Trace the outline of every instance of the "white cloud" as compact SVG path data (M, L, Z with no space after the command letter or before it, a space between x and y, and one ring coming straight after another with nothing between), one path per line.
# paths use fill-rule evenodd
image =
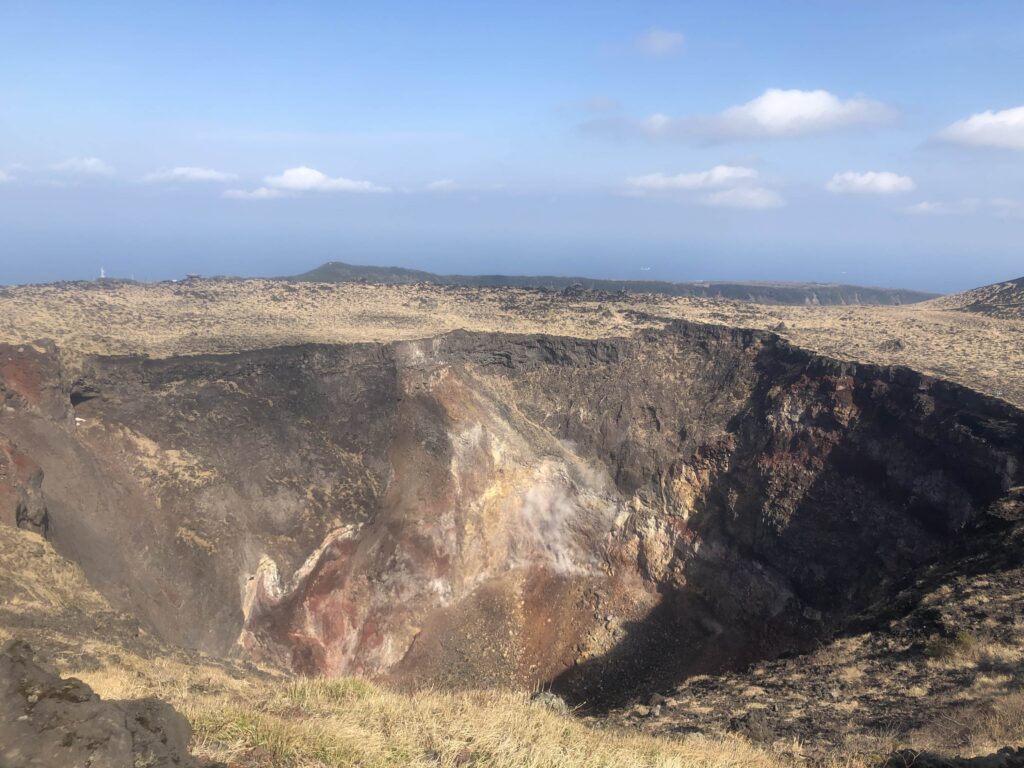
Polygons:
M0 184L5 183L9 183L16 179L11 175L0 169Z
M269 176L265 178L265 184L271 188L291 192L324 191L371 192L382 192L389 190L385 187L378 186L368 181L348 179L343 177L331 178L319 171L305 166L301 166L284 171L280 176Z
M885 195L912 191L915 187L915 183L911 177L899 175L895 173L886 171L877 172L873 171L861 172L848 171L841 173L837 173L826 183L825 188L830 192L839 193L881 194Z
M844 100L825 90L812 91L768 89L760 96L742 105L731 107L712 119L724 133L737 136L789 136L821 132L880 120L888 115L888 108L877 102L858 97Z
M718 207L727 207L760 210L781 207L786 204L781 194L775 190L758 184L760 176L757 170L744 166L718 165L704 171L675 174L655 173L627 178L625 194L633 196L643 196L661 194L683 194L683 201ZM702 190L719 190L699 198L685 195L685 193Z
M100 159L95 157L88 157L84 158L72 158L52 166L54 170L78 174L110 176L115 174L114 169Z
M615 136L637 135L651 139L670 140L702 140L714 142L764 138L783 138L823 133L883 122L895 114L891 108L879 102L860 97L842 99L825 90L812 91L768 89L761 95L743 104L730 107L716 114L675 118L659 112L637 121L613 118L594 120L582 125L585 131Z
M298 195L308 192L330 192L334 191L364 193L389 192L389 188L376 185L371 182L340 177L332 178L317 170L304 166L285 170L281 175L265 177L263 186L253 190L230 189L224 192L225 197L239 199L265 200Z
M669 56L679 51L683 46L685 39L683 34L678 32L658 29L653 29L636 40L636 44L639 51L648 56L657 57Z
M233 180L238 177L233 174L227 173L208 168L187 166L168 169L162 169L146 175L143 179L148 182L173 182L177 181L196 182L224 182Z
M261 187L253 190L235 189L228 189L223 192L223 197L235 199L254 200L265 200L281 198L286 196L286 193L280 190L265 187Z
M705 189L727 186L756 179L759 173L754 169L740 166L718 165L706 171L668 175L664 173L657 173L627 178L626 183L627 189L644 192L650 192Z
M969 215L980 214L992 216L999 218L1024 218L1024 201L1005 198L965 198L957 201L926 201L917 203L905 209L908 214L929 216Z
M949 141L969 145L1013 149L1024 149L1024 106L998 111L985 111L956 122L939 132L939 138Z
M764 210L784 207L785 201L782 196L774 190L761 187L736 187L714 193L704 198L702 202L707 205L718 207L728 207L755 210Z

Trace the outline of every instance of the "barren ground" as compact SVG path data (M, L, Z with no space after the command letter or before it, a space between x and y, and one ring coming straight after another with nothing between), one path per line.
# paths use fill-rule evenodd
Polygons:
M519 289L312 283L296 283L274 280L200 280L161 284L78 283L0 288L0 343L54 339L72 367L88 354L146 354L152 356L225 352L307 342L387 341L428 337L455 329L553 334L590 338L628 335L640 328L658 326L670 318L776 331L793 343L837 358L891 365L906 365L1024 406L1024 320L935 308L933 303L898 306L771 306L716 299L592 293L564 294Z

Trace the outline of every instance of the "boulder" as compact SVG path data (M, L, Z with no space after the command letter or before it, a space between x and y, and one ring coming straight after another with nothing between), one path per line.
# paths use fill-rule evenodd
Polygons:
M84 683L74 678L63 679L39 666L32 650L25 642L12 641L0 653L0 764L5 768L161 768L215 768L212 764L192 758L188 748L192 733L188 721L171 706L153 698L131 701L104 701Z

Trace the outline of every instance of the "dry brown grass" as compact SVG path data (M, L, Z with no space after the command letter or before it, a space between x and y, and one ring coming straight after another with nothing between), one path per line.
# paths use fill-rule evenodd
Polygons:
M1015 692L996 696L983 703L973 703L954 709L911 735L912 743L924 745L940 744L948 753L973 755L994 753L1005 746L1024 746L1024 693Z
M356 679L312 680L266 683L235 680L201 666L183 668L179 665L140 665L128 657L120 665L78 675L104 697L121 698L155 694L177 706L194 725L196 751L241 767L272 766L294 768L319 768L329 766L448 766L469 765L503 767L605 766L609 768L678 767L732 768L741 766L775 768L780 764L772 755L742 740L694 737L678 740L662 739L629 732L591 729L570 718L531 704L527 695L498 691L447 693L432 690L403 695Z
M73 368L84 355L145 353L154 356L223 352L284 344L386 341L427 337L456 329L553 334L592 338L627 334L662 324L657 318L675 318L776 331L794 343L833 357L865 362L906 365L1024 405L1024 320L990 318L984 315L938 309L934 305L795 307L759 305L727 300L640 295L600 302L518 289L447 288L421 285L397 286L301 283L272 280L208 280L171 284L60 284L0 289L0 341L20 343L47 338L59 343Z

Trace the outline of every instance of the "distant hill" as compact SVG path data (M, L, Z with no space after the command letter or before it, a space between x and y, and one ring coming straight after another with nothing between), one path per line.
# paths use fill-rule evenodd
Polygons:
M940 297L929 302L929 305L937 308L979 313L995 317L1020 319L1024 318L1024 277L972 289L964 292Z
M308 272L287 279L298 281L331 282L360 282L394 284L426 283L440 285L459 285L475 287L510 287L544 289L560 291L576 287L596 291L664 294L674 296L714 297L770 304L798 305L809 304L835 305L840 304L882 304L887 305L913 303L933 298L938 294L909 290L867 287L830 283L744 282L683 282L599 279L579 277L483 275L440 275L424 271L404 268L353 265L341 262L329 262Z

